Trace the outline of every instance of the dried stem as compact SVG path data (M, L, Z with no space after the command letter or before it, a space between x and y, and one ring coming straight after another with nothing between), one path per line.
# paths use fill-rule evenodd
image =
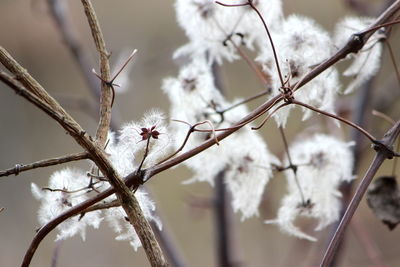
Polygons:
M289 164L289 168L293 171L294 177L295 182L300 194L302 202L302 205L305 205L306 201L305 197L298 178L297 175L297 166L293 164L291 157L287 140L282 126L279 127L280 132L284 145L285 153L286 153Z
M265 124L275 113L276 112L280 109L290 104L291 103L285 102L281 104L268 114L266 118L261 122L259 126L253 127L250 129L254 130L258 130L264 126Z
M21 172L22 172L38 168L46 167L65 163L73 161L77 161L89 158L89 154L86 152L80 152L82 153L78 153L70 155L54 158L43 160L28 164L16 164L14 168L12 168L2 171L0 171L0 177L3 176L8 176L13 174L17 175Z
M186 144L189 139L190 135L194 132L199 130L196 130L196 127L203 124L208 123L212 126L211 122L209 121L200 122L193 125L191 125L188 123L184 121L178 120L171 120L174 121L179 122L187 124L190 128L189 128L184 140L182 144L175 152L168 156L164 159L158 162L156 165L158 165L170 159L182 151ZM212 131L214 134L215 140L218 145L218 141L215 136L215 129L209 131Z
M16 92L42 110L47 114L54 119L73 137L77 143L89 153L92 159L114 188L118 198L122 205L131 223L134 227L140 239L152 266L168 266L155 238L150 226L145 218L135 197L126 185L122 181L109 160L103 149L93 142L91 138L71 116L66 112L62 108L43 88L34 78L12 58L4 48L0 47L0 62L22 81L20 82L32 91L28 91L23 87L12 77L3 72L1 73L0 78ZM22 266L29 266L31 260L35 252L37 247L32 244L27 251ZM34 87L35 93L32 92Z
M390 125L394 125L395 123L395 122L392 118L385 114L381 112L376 110L372 110L372 115L376 116L384 120L390 124Z
M271 93L271 89L267 89L257 94L242 100L222 110L217 110L217 113L220 114L224 114L224 113L233 109L239 106L249 102L263 96L267 95Z
M367 110L371 98L370 96L372 91L373 79L371 79L366 83L364 84L362 88L359 89L356 97L355 110L352 115L352 119L356 124L366 128L367 117L365 116L368 114ZM363 140L362 135L359 131L354 128L352 128L350 132L350 140L354 140L355 144L351 149L354 161L353 160L352 173L355 175L358 171L361 159L361 151L364 143ZM343 195L341 212L340 213L340 219L344 215L345 209L351 199L352 192L353 182L342 185L342 191L341 189ZM340 246L340 250L336 253L335 257L330 265L330 267L336 266L341 255L344 246ZM332 237L340 222L341 221L337 221L331 226L331 230L329 236ZM325 247L328 245L327 243Z
M142 171L140 174L134 172L125 177L124 181L126 185L134 188L138 186L142 183L144 175L151 177L180 163L190 158L215 144L215 139L208 139L198 146L186 152L179 156L175 157L155 166ZM363 43L367 41L371 34L363 36L362 40L354 34L347 43L330 58L315 67L303 77L301 81L296 84L296 88L298 89L337 62L351 53L357 52L362 47ZM46 235L58 225L70 217L78 214L85 209L106 198L115 192L114 187L107 190L80 204L59 215L39 230L39 231L32 241L31 249L35 250ZM216 136L218 140L222 140L242 127L234 127L246 122L251 122L253 118L265 113L265 110L269 109L284 98L279 95L265 102L239 121L230 129ZM370 27L381 24L390 20L400 8L400 0L397 0L393 5L383 12L381 16ZM0 49L0 59L2 53Z
M335 119L340 121L358 130L372 142L375 143L377 139L367 131L361 127L346 119L336 115L319 109L311 106L307 104L300 102L296 100L292 100L292 103L298 105L299 105L324 115Z
M109 53L107 52L105 43L102 32L93 7L90 0L81 0L89 24L96 48L99 54L100 60L100 68L102 84L100 107L100 121L97 130L96 136L96 140L100 146L104 145L107 139L107 136L111 120L111 111L112 101L113 95L111 86L104 81L110 81L111 75L109 61Z
M149 147L151 138L151 136L149 136L146 141L146 145L144 154L142 159L137 170L137 172L140 172L145 160L147 157L149 151Z
M249 5L257 14L262 22L267 34L272 50L274 57L274 59L278 73L279 78L282 86L284 86L284 82L279 63L276 50L274 44L273 40L267 25L262 15L255 5L254 5L252 0L248 0L247 3L240 4L234 5L230 5L224 4L218 1L215 2L218 4L228 7L237 7Z
M359 184L351 201L347 208L345 213L334 235L331 240L320 265L321 267L329 266L338 248L338 246L342 239L343 239L345 230L356 210L361 200L373 178L385 159L391 158L391 154L385 149L381 147L377 148L377 153L369 168ZM391 147L400 133L400 121L398 121L385 135L382 140L382 144L383 144L387 147Z

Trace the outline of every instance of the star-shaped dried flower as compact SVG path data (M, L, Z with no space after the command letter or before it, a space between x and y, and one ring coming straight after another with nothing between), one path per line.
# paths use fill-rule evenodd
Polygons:
M142 133L141 131L140 135L142 136L142 142L143 140L147 140L151 137L157 140L160 133L156 130L155 131L156 126L155 125L150 128L141 128Z

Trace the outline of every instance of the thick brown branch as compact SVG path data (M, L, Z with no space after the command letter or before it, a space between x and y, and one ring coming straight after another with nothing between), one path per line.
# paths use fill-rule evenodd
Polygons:
M47 159L28 164L16 164L14 168L12 168L2 171L0 171L0 177L3 176L8 176L13 174L17 175L21 172L39 168L51 166L65 163L73 161L77 161L90 158L87 152L80 152L82 153L78 153L64 156L55 158Z

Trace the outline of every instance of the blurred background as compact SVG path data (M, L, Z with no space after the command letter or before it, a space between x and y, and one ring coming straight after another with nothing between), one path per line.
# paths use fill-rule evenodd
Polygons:
M172 59L172 52L187 41L183 32L176 23L173 1L115 1L93 1L102 28L108 49L112 53L111 62L116 62L120 53L138 49L129 78L131 82L126 93L117 95L114 106L114 122L117 126L122 123L140 119L145 111L155 108L168 112L169 102L160 89L163 78L177 75L178 65ZM0 0L0 45L7 49L72 115L91 135L96 131L97 120L84 110L96 103L83 77L65 45L50 13L47 0ZM210 206L214 190L209 184L201 183L186 185L180 184L192 176L184 166L163 172L147 183L165 226L171 234L184 259L188 266L216 266L214 214ZM282 196L285 192L285 180L279 174L268 184L260 211L260 217L241 222L238 215L233 218L235 250L240 266L318 266L330 232L329 227L319 233L311 232L316 222L304 220L304 227L319 239L317 243L299 240L280 233L277 227L263 224L263 220L274 218ZM26 163L82 151L54 121L0 83L0 169L10 168L19 163ZM33 181L40 186L46 186L50 174L62 166L56 166L22 173L17 176L0 177L0 206L6 209L0 213L0 266L18 266L39 225L37 219L38 202L31 196L30 185ZM400 266L399 242L400 238L399 228L390 232L372 213L363 201L355 216L354 223L349 227L341 256L336 266L377 266L376 262L382 261L384 266ZM142 248L135 252L127 242L114 241L115 235L104 222L98 230L88 229L85 243L78 237L66 240L59 245L58 266L149 266ZM328 1L310 0L306 1L286 0L282 2L285 15L296 13L309 16L331 32L338 20L347 15L364 13L377 14L386 1ZM400 92L389 56L385 49L382 68L373 82L367 128L376 136L381 136L390 125L370 115L371 106L379 108L394 118L399 118L400 104L393 101ZM250 96L262 90L254 75L242 61L223 65L222 74L229 98ZM91 67L98 69L97 56L80 1L66 1L69 13ZM49 266L56 247L54 232L42 242L30 266ZM273 153L282 154L282 142L274 123L269 123L261 131ZM296 133L319 122L322 118L314 118L303 124L294 114L289 120L288 140L292 140ZM343 98L337 107L344 115L351 113L357 95L351 95ZM359 176L364 173L374 154L367 143L362 154ZM396 58L400 58L397 40L399 35L395 28L391 36ZM379 175L390 174L393 162L387 161L379 171ZM85 161L67 165L87 168ZM342 126L344 134L349 135L349 128ZM254 107L263 100L257 100L249 106ZM365 235L372 243L365 241Z

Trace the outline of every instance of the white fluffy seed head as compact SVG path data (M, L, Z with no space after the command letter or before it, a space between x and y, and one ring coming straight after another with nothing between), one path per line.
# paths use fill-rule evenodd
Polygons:
M257 215L259 206L264 188L272 175L270 165L277 162L276 158L268 151L267 147L259 135L246 127L228 138L221 141L219 146L214 146L184 162L188 167L194 171L195 176L187 182L206 181L213 185L216 176L221 172L225 171L225 181L233 196L232 203L234 210L242 213L242 219ZM184 121L192 125L206 120L210 123L200 125L198 129L227 128L249 113L245 106L241 106L227 112L221 117L216 111L229 107L233 104L228 102L215 87L210 67L205 60L198 60L182 68L178 78L170 78L165 81L163 87L164 92L169 96L171 103L171 118ZM213 137L213 133L201 133L195 132L190 137L184 150L194 148L206 140ZM187 134L189 127L183 123L173 122L176 135L175 147L180 147Z
M38 217L39 223L43 225L45 224L63 212L80 203L88 199L88 196L85 190L79 190L86 188L89 184L89 179L84 172L74 169L67 168L56 172L50 177L48 188L58 190L53 192L48 190L41 190L36 184L32 183L31 186L32 193L35 198L41 202L41 205L38 212ZM86 226L91 226L95 228L98 228L102 220L100 211L95 211L86 214L81 218L77 216L68 219L57 227L59 231L57 235L57 240L71 237L79 233L81 237L85 241ZM65 191L76 191L76 189L80 191L70 193Z
M292 169L285 170L288 186L288 193L283 200L276 219L267 221L266 223L278 224L283 232L305 239L312 241L316 240L315 238L302 232L294 223L296 217L300 216L318 219L318 224L315 230L320 230L339 218L340 208L340 193L337 187L343 182L347 182L353 179L352 173L353 159L350 149L351 143L346 143L330 136L319 134L306 140L302 140L290 147L290 154L293 164L297 166L296 177ZM286 158L286 164L289 164Z
M142 245L138 236L130 222L126 218L126 214L122 207L116 207L105 210L104 216L109 225L117 235L115 239L119 241L128 241L135 251ZM154 215L155 207L154 203L150 199L147 193L141 190L139 190L134 194L139 204L146 219L150 221L154 221L160 230L162 229L161 221Z
M279 32L272 32L271 34L277 50L277 54L284 82L288 83L284 85L289 87L297 82L316 65L322 62L333 54L333 44L328 33L324 30L312 20L303 16L295 15L291 15L284 21ZM340 88L337 71L332 66L294 93L294 98L299 101L329 112L334 112L334 102L336 98L336 93ZM273 92L269 97L273 97L281 93L279 89L282 85L272 52L271 47L265 47L257 58L257 61L261 63L265 72L271 76ZM285 126L290 110L295 106L289 105L276 112L274 117L278 125ZM309 118L311 114L310 110L303 108L303 120Z
M123 125L120 131L119 142L116 148L117 155L115 153L116 159L112 161L118 165L119 160L123 167L115 166L117 170L120 169L125 170L122 175L125 175L132 171L128 166L132 166L127 162L134 162L134 155L139 152L145 152L148 138L150 138L148 155L145 160L143 167L149 167L153 165L169 152L170 146L172 142L168 127L166 125L166 119L163 113L158 110L151 110L145 114L140 122L131 122ZM146 137L145 132L148 132L149 136L152 131L156 131L158 134L150 137ZM138 166L137 160L135 166Z
M184 30L189 39L189 43L179 49L176 52L174 57L184 56L197 57L206 53L209 55L209 62L217 61L219 64L224 59L231 61L239 58L236 47L237 46L243 45L252 50L254 42L260 43L259 39L265 36L265 32L261 21L255 12L248 7L238 7L234 8L224 7L217 4L212 0L177 0L175 5L178 23ZM254 4L259 10L270 27L277 25L282 17L281 0L276 0L268 1L264 0L254 1Z

